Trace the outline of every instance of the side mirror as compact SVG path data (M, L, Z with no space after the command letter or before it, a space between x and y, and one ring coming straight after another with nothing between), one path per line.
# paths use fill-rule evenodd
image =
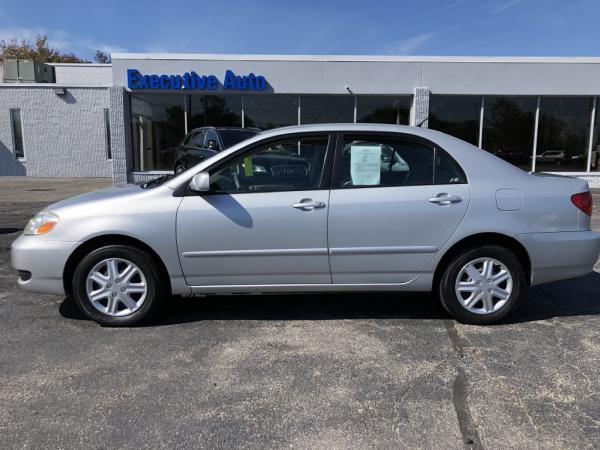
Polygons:
M210 187L209 172L200 172L193 177L189 185L190 189L197 192L204 192L209 191Z
M207 143L207 147L212 150L218 150L218 146L216 141L214 140L209 140Z

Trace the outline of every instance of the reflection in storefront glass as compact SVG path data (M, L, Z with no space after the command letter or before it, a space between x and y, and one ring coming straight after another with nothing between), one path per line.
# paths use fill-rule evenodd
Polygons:
M255 127L264 130L298 124L298 95L281 95L256 95L244 97L244 103L245 127Z
M532 156L535 122L535 114L537 106L537 97L518 97L485 97L484 110L483 149L525 170L530 171L532 166Z
M592 102L592 98L548 97L542 97L540 107L540 123L536 156L536 171L585 171L587 166L587 157L589 140L590 122Z
M476 96L431 95L430 99L428 128L440 131L456 137L474 145L478 145L479 135L479 125L481 110L481 96Z
M367 95L359 95L357 98L357 123L379 123L409 125L410 110L412 99L410 96L399 97L395 96Z
M131 124L134 170L146 171L159 170L172 170L174 161L175 149L184 136L184 96L167 94L136 94L131 96Z
M189 97L190 109L190 116L188 122L188 131L198 127L209 126L213 126L218 127L222 126L235 127L242 127L242 121L241 117L242 111L242 97L239 95L193 95Z
M354 96L350 95L311 95L301 97L301 124L328 123L350 123L354 122Z

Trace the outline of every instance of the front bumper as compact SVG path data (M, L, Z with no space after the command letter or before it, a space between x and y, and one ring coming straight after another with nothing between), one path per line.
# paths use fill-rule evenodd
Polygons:
M531 259L531 285L535 285L548 282L580 277L592 272L599 256L600 250L600 234L593 231L575 231L567 232L530 233L516 235L517 239L525 246Z
M17 270L30 272L31 276L26 280L21 277L17 278L19 286L28 291L59 295L65 295L63 280L63 272L68 259L80 242L67 242L43 240L40 236L28 236L22 235L13 242L11 249L11 260L13 268Z

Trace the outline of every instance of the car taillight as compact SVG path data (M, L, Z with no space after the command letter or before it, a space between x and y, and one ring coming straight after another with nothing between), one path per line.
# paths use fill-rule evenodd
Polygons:
M589 191L581 193L575 194L571 196L571 200L574 205L590 217L592 214L592 206L593 204L592 195Z

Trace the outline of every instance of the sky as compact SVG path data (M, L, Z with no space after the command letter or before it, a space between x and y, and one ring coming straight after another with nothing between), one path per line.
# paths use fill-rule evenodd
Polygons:
M172 1L100 0L90 2L83 0L26 1L0 0L0 41L14 38L32 40L38 34L48 35L51 46L90 60L98 49L108 52L271 54L329 54L503 56L600 56L600 0L419 0L305 1L271 0Z

